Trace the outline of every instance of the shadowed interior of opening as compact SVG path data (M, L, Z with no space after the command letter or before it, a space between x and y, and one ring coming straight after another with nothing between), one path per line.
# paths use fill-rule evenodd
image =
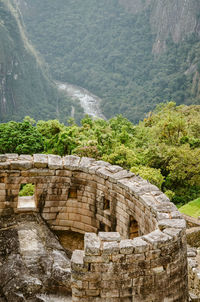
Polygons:
M139 227L137 222L132 215L131 217L130 215L129 230L129 238L132 239L139 236Z

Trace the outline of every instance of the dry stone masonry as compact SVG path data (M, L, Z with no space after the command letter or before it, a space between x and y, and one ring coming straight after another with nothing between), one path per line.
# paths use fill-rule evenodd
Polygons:
M61 231L69 231L85 234L84 243L84 250L74 250L71 261L71 278L72 302L98 302L102 301L109 302L127 302L131 301L138 302L183 302L188 301L187 274L187 263L185 226L185 221L176 208L158 188L132 173L121 168L102 161L96 161L90 158L71 156L62 157L53 155L36 154L32 156L11 154L0 155L0 215L6 215L10 213L24 211L38 211L48 224L52 230ZM19 203L19 192L21 184L31 183L35 185L34 207L20 208Z

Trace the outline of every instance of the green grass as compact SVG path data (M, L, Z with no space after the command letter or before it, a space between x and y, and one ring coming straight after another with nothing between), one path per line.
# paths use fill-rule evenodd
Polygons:
M199 215L200 217L200 198L199 198L197 199L196 199L179 208L179 211L184 214L197 218Z

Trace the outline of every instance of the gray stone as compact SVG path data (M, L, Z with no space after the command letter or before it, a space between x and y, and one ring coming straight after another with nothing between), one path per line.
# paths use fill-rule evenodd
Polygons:
M48 165L49 169L54 169L52 170L61 169L63 168L62 159L60 156L56 155L48 155Z
M100 239L103 241L115 241L119 242L121 238L120 234L117 232L99 232L99 234L98 234Z
M158 222L158 227L162 230L166 228L170 228L168 227L174 228L185 229L186 227L186 223L184 219L163 219Z
M148 243L141 238L137 237L139 238L134 238L133 241L134 249L135 253L142 253L148 251L150 247Z
M113 242L104 242L103 245L103 254L108 255L114 255L119 253L119 243L114 241L115 242L111 241Z
M46 168L48 164L48 155L44 154L34 154L33 157L34 162L34 166L37 168Z
M158 249L165 245L171 241L172 241L172 237L166 234L165 234L159 230L156 230L142 237L144 239L150 243L153 247L153 248Z
M69 156L65 156L63 159L63 163L64 169L74 170L78 170L79 169L80 157L76 156L70 155Z
M33 164L32 163L31 161L27 161L23 160L25 161L21 160L21 161L19 160L17 161L12 161L10 162L11 166L11 169L16 170L26 170L31 169Z
M135 244L134 246L133 240L129 239L125 239L127 240L121 240L120 243L120 253L123 254L132 254L134 250Z
M94 233L86 233L84 237L84 245L85 255L100 255L100 240L98 236Z

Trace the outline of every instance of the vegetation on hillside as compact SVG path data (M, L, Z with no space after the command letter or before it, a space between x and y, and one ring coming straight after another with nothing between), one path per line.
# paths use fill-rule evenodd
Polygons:
M137 14L133 14L129 12L115 0L75 0L56 0L34 0L36 1L26 0L27 5L24 11L24 18L29 36L48 64L53 77L61 81L83 86L103 99L102 108L104 114L108 119L117 114L122 114L133 122L143 119L146 113L154 108L156 104L164 101L173 100L178 104L199 104L199 93L198 80L199 76L200 42L199 37L192 34L178 44L173 43L170 36L167 42L167 51L156 58L152 53L154 38L149 20L151 12L151 7ZM193 80L196 71L196 81Z
M28 117L21 123L11 122L0 125L0 153L12 152L32 154L38 152L50 153L62 155L75 154L81 156L87 156L107 161L112 164L116 164L130 170L148 180L152 183L156 185L168 195L175 203L185 203L200 196L200 106L185 106L183 105L176 107L175 103L170 102L158 106L154 112L148 114L148 118L136 125L132 124L129 120L120 115L107 121L101 119L97 120L92 120L89 116L84 118L79 126L71 119L68 127L57 120L40 121L34 126L31 124L32 120Z
M195 218L198 218L200 215L200 198L193 200L179 208L179 211L184 214L191 216Z
M11 119L18 121L22 120L25 115L30 115L36 119L44 119L46 120L56 118L62 121L66 122L68 117L70 117L72 103L75 108L75 117L78 122L83 115L83 111L78 104L73 104L73 101L59 92L50 77L45 66L41 61L26 37L23 26L18 13L14 6L12 5L10 0L2 0L0 3L0 122L5 122Z

